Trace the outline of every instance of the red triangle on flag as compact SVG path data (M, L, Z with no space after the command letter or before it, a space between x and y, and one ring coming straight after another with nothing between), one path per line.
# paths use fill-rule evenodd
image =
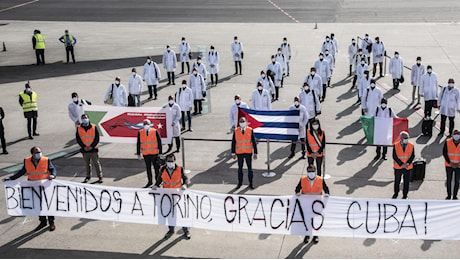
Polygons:
M238 108L238 120L241 117L245 117L247 120L248 126L252 128L253 129L263 126L263 123L260 122L244 111L242 109Z

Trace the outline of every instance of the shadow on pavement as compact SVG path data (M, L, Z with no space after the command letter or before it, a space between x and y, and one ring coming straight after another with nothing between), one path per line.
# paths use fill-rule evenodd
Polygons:
M77 230L81 228L87 224L91 222L97 221L98 220L90 219L80 218L80 223L77 224L71 227L70 230Z
M348 126L339 131L338 135L336 138L336 139L340 139L347 135L351 135L361 130L362 128L361 124L359 119L358 119Z
M353 104L344 110L336 114L336 118L334 119L338 120L345 116L350 115L357 109L360 109L360 107L357 103Z
M357 96L358 91L357 90L353 88L354 89L349 89L347 90L349 91L345 92L336 98L336 103L338 103L344 100L350 99L356 96ZM357 100L357 97L356 98Z
M431 161L432 160L436 158L444 156L442 154L442 153L444 142L440 143L440 141L442 137L437 137L431 144L427 145L424 146L420 153L422 158L424 158L426 161L427 166Z
M302 259L304 256L310 249L314 244L311 242L305 245L302 241L298 246L296 246L286 258L287 259Z
M337 165L341 165L345 163L347 161L352 161L357 159L361 156L367 153L367 146L355 145L352 146L346 147L340 150L337 156ZM358 144L362 144L366 138L362 138L358 143Z

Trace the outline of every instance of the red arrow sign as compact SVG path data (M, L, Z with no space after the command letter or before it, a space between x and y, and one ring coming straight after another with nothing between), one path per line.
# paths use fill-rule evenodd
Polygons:
M166 121L166 113L146 113L126 112L104 122L100 124L103 129L112 137L137 137L139 130L143 129L143 119L149 119L152 124L151 126L159 131L161 138L167 138Z

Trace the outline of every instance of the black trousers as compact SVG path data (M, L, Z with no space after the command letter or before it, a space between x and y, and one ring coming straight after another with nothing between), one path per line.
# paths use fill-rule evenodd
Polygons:
M74 46L66 46L66 59L68 64L69 62L69 54L71 54L72 59L73 63L75 63L74 50Z
M53 225L54 223L55 217L53 216L39 216L39 221L42 223L46 224L47 220L48 220L49 225Z
M242 74L242 62L240 61L235 61L235 74L238 74L238 66L239 68L240 73L239 71L239 73Z
M184 63L186 63L188 72L190 75L190 63L188 62L181 62L181 73L184 73Z
M0 121L0 139L3 151L4 152L8 151L6 149L6 143L4 131L4 127L1 119Z
M278 100L279 98L279 89L280 87L279 86L275 86L275 100Z
M327 84L323 84L323 92L322 99L324 100L326 96Z
M398 194L400 190L400 185L401 179L403 176L403 197L407 197L408 191L409 191L409 187L411 172L413 170L401 169L396 169L394 170L395 174L394 190L394 194Z
M387 146L377 146L376 150L376 154L380 157L382 148L383 148L383 156L386 156L388 148Z
M187 116L188 120L188 127L190 130L191 126L192 119L191 117L191 113L190 111L186 111ZM182 128L185 128L185 111L181 111L181 118Z
M214 85L214 82L215 82L216 86L218 82L218 74L217 73L215 74L211 74L210 76L211 80L211 84ZM215 77L215 81L214 81L214 77Z
M424 111L425 117L431 117L432 108L433 108L436 102L436 100L426 100L425 102L425 106Z
M27 127L28 135L31 136L32 136L32 133L36 133L37 125L37 115L36 111L30 111L32 112L27 112L28 114L26 115L27 123Z
M441 114L441 120L440 129L440 133L442 133L442 135L445 131L446 122L447 116ZM448 117L449 119L449 135L452 135L454 128L454 121L455 117Z
M460 168L455 168L455 169L451 167L446 167L446 179L447 193L448 197L451 197L452 196L452 192L453 190L453 197L457 197L458 192L459 188L460 174ZM452 178L454 173L455 173L454 184L454 189L452 190Z
M41 64L39 63L45 64L45 50L43 49L37 49L35 50L37 65Z
M309 166L314 165L314 161L316 161L316 163L317 175L323 177L322 174L322 169L323 157L317 157L316 160L312 157L310 156L307 157L308 161L308 164Z
M194 102L194 111L195 115L197 113L201 113L202 111L202 100L200 99L195 99Z
M174 71L172 72L167 72L168 80L168 84L175 84L175 73Z
M157 179L160 174L160 166L157 159L158 155L143 155L146 166L148 182L149 185L153 184L152 175L152 171L151 169L152 165L153 165L155 173L155 180Z
M379 62L378 65L379 63L379 68L380 76L383 76L383 62ZM376 73L377 67L377 63L373 63L373 76L374 78Z
M305 155L306 147L306 138L300 138L301 143L301 147L302 155ZM296 142L293 141L291 144L291 153L295 153L296 147Z
M154 96L156 99L157 97L157 85L148 85L149 98L152 98Z
M242 185L243 181L243 164L245 159L248 170L248 179L250 184L254 183L253 182L253 175L252 162L252 158L253 154L246 153L244 154L237 154L238 168L238 185Z
M176 147L179 152L180 149L180 137L174 137L176 143ZM172 149L173 143L171 140L171 144L168 145L168 152Z

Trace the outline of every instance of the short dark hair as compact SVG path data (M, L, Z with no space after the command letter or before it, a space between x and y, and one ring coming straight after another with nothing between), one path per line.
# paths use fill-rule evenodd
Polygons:
M33 154L37 147L38 148L40 147L38 146L34 146L30 149L30 153Z
M170 153L172 154L168 154L166 157L166 161L167 160L170 158L172 158L175 162L176 158L174 153Z

